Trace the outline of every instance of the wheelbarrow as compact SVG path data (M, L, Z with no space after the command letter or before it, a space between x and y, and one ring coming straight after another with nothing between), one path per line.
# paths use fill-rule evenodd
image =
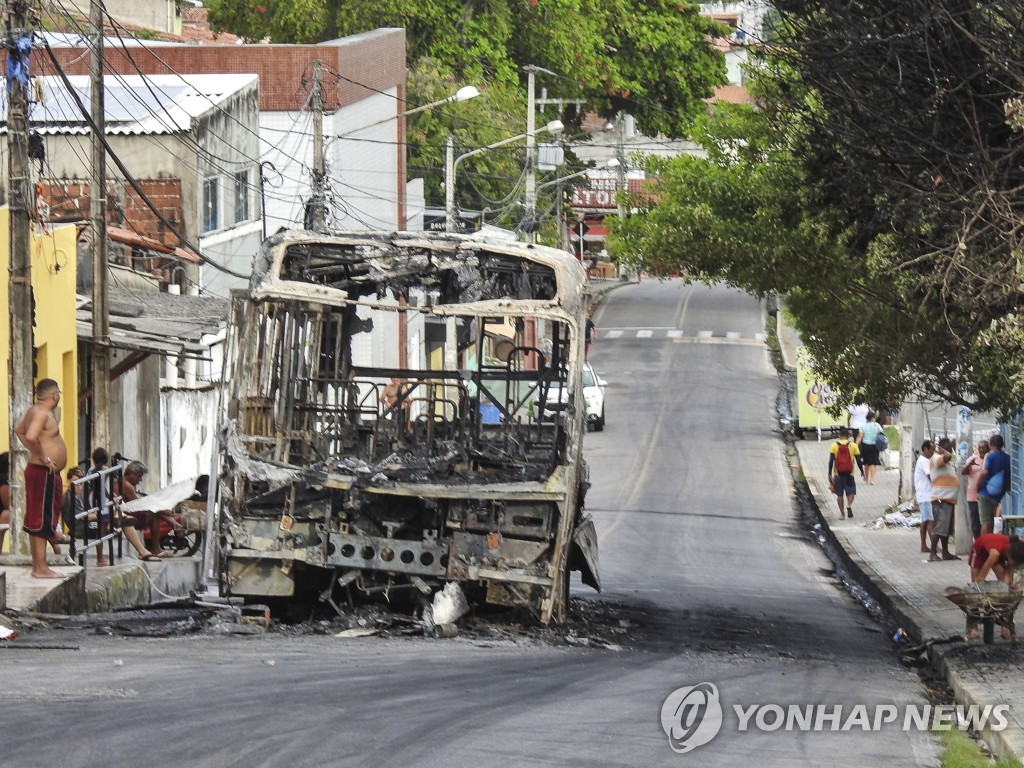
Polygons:
M972 633L981 625L983 642L990 645L993 641L995 624L1005 628L1009 631L1011 642L1017 641L1014 623L1014 613L1024 595L1018 588L1012 588L1002 581L974 582L966 587L947 587L944 591L945 597L959 607L966 616L965 642L970 642Z

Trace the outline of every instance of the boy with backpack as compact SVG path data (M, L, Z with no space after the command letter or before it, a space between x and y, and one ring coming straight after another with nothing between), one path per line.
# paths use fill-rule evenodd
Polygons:
M828 469L830 489L837 498L840 519L853 517L852 507L856 493L856 484L854 474L854 462L859 469L861 477L864 478L864 469L863 460L857 445L850 437L849 430L845 427L841 427L838 432L840 438L832 444L830 448L829 465Z

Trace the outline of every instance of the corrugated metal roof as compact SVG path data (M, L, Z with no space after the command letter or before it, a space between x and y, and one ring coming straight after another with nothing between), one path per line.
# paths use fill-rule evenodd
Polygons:
M201 116L258 79L254 74L106 76L104 106L107 135L175 134L190 130L194 118ZM40 87L41 99L30 106L29 117L30 126L39 134L88 134L88 124L78 104L89 110L90 86L88 76L73 76L68 78L73 88L70 92L58 76L45 76L33 79ZM6 131L6 100L0 102L0 119Z
M217 333L227 324L228 300L212 297L197 297L152 291L123 290L111 295L109 305L111 343L113 347L165 354L200 354L206 349L201 341L204 336ZM79 338L87 339L92 337L92 319L91 302L87 299L78 304L76 315Z

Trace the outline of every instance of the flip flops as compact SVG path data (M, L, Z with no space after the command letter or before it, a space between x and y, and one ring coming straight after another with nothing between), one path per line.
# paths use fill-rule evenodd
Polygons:
M138 558L140 560L146 562L160 562L161 560L160 556L152 553L147 553L146 555Z

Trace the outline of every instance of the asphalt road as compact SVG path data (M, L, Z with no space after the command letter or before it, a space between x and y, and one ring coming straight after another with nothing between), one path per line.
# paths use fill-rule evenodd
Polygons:
M777 379L762 341L764 311L754 300L727 289L653 281L612 291L595 318L600 332L589 357L607 384L607 430L585 438L593 482L587 503L598 524L605 594L598 598L579 585L573 594L603 601L605 622L620 623L621 649L555 646L526 636L510 639L337 638L275 634L252 637L122 638L56 629L34 637L76 645L77 650L2 649L0 663L4 690L2 764L13 766L445 766L617 766L678 765L841 766L935 764L938 743L930 736L894 728L826 732L739 730L733 706L924 704L922 683L893 659L885 632L833 581L826 561L797 525L783 444L772 428ZM660 723L661 704L676 688L706 682L717 686L725 716L718 736L686 755L674 753Z

